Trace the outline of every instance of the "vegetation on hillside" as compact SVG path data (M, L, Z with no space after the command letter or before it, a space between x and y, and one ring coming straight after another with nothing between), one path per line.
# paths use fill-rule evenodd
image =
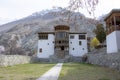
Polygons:
M96 38L98 39L100 43L103 43L106 39L106 32L103 26L103 24L97 24L96 29L94 29L94 33L96 34Z
M100 43L99 40L95 37L91 40L90 45L90 46L96 48L98 46L99 46Z

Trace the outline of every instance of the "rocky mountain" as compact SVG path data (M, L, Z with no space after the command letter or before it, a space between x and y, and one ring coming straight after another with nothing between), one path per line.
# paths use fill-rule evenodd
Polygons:
M37 40L38 42L37 32L46 31L52 31L54 30L54 26L63 24L66 25L70 26L70 30L72 31L83 32L87 32L88 36L90 37L94 36L93 30L95 27L95 22L98 22L92 19L88 18L87 18L82 14L79 12L71 12L67 10L60 8L55 8L51 10L46 10L35 13L29 16L19 20L11 22L7 24L0 26L0 46L4 46L7 52L8 51L10 54L10 49L12 52L12 50L16 52L22 50L20 51L24 51L28 54L29 53L36 53L37 51ZM15 48L17 49L14 49Z

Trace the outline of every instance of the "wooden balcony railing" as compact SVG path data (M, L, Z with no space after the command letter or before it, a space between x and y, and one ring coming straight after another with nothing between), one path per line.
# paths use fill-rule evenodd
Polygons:
M118 26L116 26L116 30L120 30L120 25Z
M107 36L108 35L114 31L120 31L120 26L116 25L118 26L112 26L108 29L106 31Z

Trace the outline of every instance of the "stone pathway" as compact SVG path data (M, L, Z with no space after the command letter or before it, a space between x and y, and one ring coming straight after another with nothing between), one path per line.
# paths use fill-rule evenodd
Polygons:
M59 63L57 64L52 68L40 77L41 78L35 79L38 80L57 80L59 76L60 72L62 68L63 63Z

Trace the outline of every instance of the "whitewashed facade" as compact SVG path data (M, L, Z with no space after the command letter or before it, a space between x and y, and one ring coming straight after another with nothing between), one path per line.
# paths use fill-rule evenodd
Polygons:
M107 30L106 34L107 32L106 37L107 47L107 51L108 55L110 53L115 53L120 52L120 9L113 9L105 19L106 25L106 32Z
M40 58L49 58L49 56L54 54L54 34L48 34L48 39L44 39L38 40L38 50L37 53L38 51L37 56ZM41 50L41 51L40 52L40 50Z
M86 34L70 34L69 41L69 54L77 57L77 56L81 56L88 52L87 45L87 41L85 36L85 39L79 39L79 35L85 35L86 37ZM73 36L75 37L71 39L71 36Z
M120 31L115 31L111 33L112 34L107 35L107 53L115 53L120 51Z
M65 31L64 29L69 30L69 27L63 26L64 27L59 26L57 27L56 27L54 32L39 32L38 35L39 36L38 45L37 57L40 58L48 58L53 55L57 56L59 58L65 58L66 55L71 55L77 57L83 56L84 54L88 52L87 45L87 34L85 33L73 32ZM63 30L59 30L59 29L63 29Z

